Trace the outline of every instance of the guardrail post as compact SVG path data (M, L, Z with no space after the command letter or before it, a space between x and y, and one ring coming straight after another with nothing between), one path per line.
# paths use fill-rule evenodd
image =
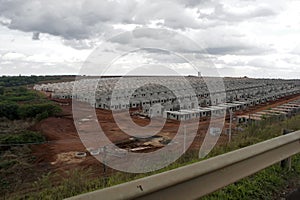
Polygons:
M289 172L291 170L292 164L292 157L290 157L286 159L281 161L281 167L282 169L286 169L287 168ZM283 130L283 135L289 134L289 133L293 132L292 130L284 129Z

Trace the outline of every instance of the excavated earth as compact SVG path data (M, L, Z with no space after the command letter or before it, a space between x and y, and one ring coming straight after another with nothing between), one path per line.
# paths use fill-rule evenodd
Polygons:
M92 169L97 175L101 176L103 169L103 165L99 161L89 154L83 158L75 158L75 152L87 152L86 148L81 141L74 124L72 113L72 104L71 100L61 100L55 99L54 101L61 107L63 111L61 115L57 117L51 117L41 121L30 128L40 132L47 138L47 143L39 145L32 145L33 154L36 156L37 160L36 162L37 166L47 171L58 172L64 172L68 170L80 167L85 169L88 168ZM180 122L172 120L167 120L163 128L157 136L147 141L130 140L131 136L128 135L121 131L117 124L115 122L111 111L100 109L96 109L97 118L99 123L109 139L118 146L125 149L136 148L140 146L145 148L141 148L140 152L144 152L154 151L163 147L163 140L166 144L176 135ZM197 134L188 150L199 150L200 147L207 133L210 122L211 121L208 120L199 122L197 133ZM245 114L252 113L274 107L299 98L299 95L295 96L286 97L276 101L254 107L235 114ZM136 115L132 115L132 120L137 124L144 127L150 123L150 119ZM226 144L228 141L228 137L225 133L229 126L227 117L223 132L217 141L217 145ZM186 122L186 135L191 131L191 124L198 123L196 120L191 122ZM84 122L85 131L93 130L93 127L89 126L89 122ZM106 170L106 174L115 172L112 169ZM117 114L122 117L123 113L121 112ZM159 120L160 119L156 119L158 124ZM233 123L233 128L236 126ZM154 124L156 123L154 118Z

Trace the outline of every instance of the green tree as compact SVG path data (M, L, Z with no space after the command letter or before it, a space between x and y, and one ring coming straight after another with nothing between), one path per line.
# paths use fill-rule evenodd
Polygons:
M5 102L0 102L0 117L5 117L11 120L18 119L19 119L18 108L19 108L18 104L17 104L13 102L3 101Z
M0 95L3 95L5 90L3 89L5 88L0 86Z
M59 107L51 103L42 103L40 104L35 104L31 105L29 104L21 105L19 108L19 113L20 117L24 119L27 118L33 118L37 117L38 114L40 118L41 117L39 114L45 113L42 115L45 116L47 111L47 115L50 116L52 116L60 112L61 110Z

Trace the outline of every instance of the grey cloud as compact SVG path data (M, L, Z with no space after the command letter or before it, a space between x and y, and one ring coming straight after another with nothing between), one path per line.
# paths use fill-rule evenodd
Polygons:
M143 28L141 29L137 29L131 32L126 32L122 34L118 35L110 40L110 42L118 44L117 48L124 50L127 48L131 49L134 48L157 48L155 49L161 48L162 50L166 50L183 53L192 53L203 52L203 48L202 50L194 41L187 37L174 31L164 30L166 29L159 29Z
M28 32L38 32L47 33L58 36L61 36L67 39L81 39L88 38L93 35L105 32L107 29L112 28L109 23L115 23L113 22L121 23L125 21L130 21L132 10L135 6L133 1L126 2L106 1L108 2L91 0L92 1L76 0L71 2L54 0L50 1L41 0L27 1L18 0L12 1L4 0L0 0L0 11L1 15L11 20L7 26L12 29L16 29Z
M263 54L272 52L272 50L270 49L253 46L241 45L234 45L234 44L230 46L226 46L211 48L207 48L206 50L209 54L220 55L230 54L239 55L252 55Z
M218 55L232 54L237 55L257 55L266 54L274 51L274 49L267 45L258 43L255 41L249 40L246 35L242 34L236 29L232 27L226 26L219 26L204 30L198 31L194 34L193 39L197 42L203 46L204 52L208 52L209 54Z
M296 45L297 46L293 48L290 52L292 54L299 55L300 57L300 45ZM295 41L296 44L298 43L299 44L300 42L299 41Z
M162 49L173 51L182 54L196 54L196 56L204 56L205 54L220 55L224 55L228 54L235 55L258 55L267 54L275 51L269 46L260 45L248 40L243 34L239 34L234 30L228 29L224 29L224 26L219 28L210 29L197 33L196 36L195 41L184 35L162 29L149 29L147 28L137 29L132 32L127 32L112 38L111 42L116 44L115 48L119 50L127 51L131 49L140 48L155 48L159 47Z
M70 72L76 75L78 72L80 65L79 63L60 63L62 64L55 63L51 63L31 62L22 61L18 62L17 61L11 62L5 62L0 59L0 70L2 75L17 75L15 74L30 75L34 74L37 75L43 75L47 74L52 75L62 74L60 75L66 74L70 74Z
M217 57L213 58L210 59L212 59L214 64L222 64L220 65L225 66L234 67L243 66L247 65L248 62L247 61L239 60L235 60L228 62L228 61L226 62L223 60Z
M213 0L177 0L177 2L186 6L187 7L195 7L201 5L201 6L206 5L211 5L213 2Z
M93 40L89 40L85 39L84 40L68 39L70 40L63 39L62 41L65 45L69 46L73 46L72 47L79 50L84 49L90 49L96 46L97 44L97 42Z
M273 61L269 62L265 60L260 58L257 58L252 60L246 63L248 64L248 65L260 68L267 68L270 66L276 67L274 66L275 64Z
M226 2L212 4L213 12L210 14L202 13L200 8L198 11L199 15L199 18L203 18L205 19L222 21L227 22L237 22L252 19L264 17L268 17L277 15L280 11L276 11L271 3L262 6L260 4L259 6L258 2L248 1L240 1L242 2L244 6L236 7L236 9L238 8L241 10L247 8L247 5L253 5L257 4L256 7L249 10L246 10L242 12L234 12L225 8L225 6L227 2L225 1Z
M117 24L139 24L143 25L148 24L153 20L163 19L165 23L160 23L165 26L177 29L184 29L188 27L195 28L199 27L197 21L184 9L184 5L171 1L155 1L137 2L133 0L123 1L109 1L87 0L75 0L71 2L55 0L50 1L42 0L25 1L21 0L16 0L12 1L6 0L0 0L0 15L11 21L5 25L12 29L16 29L27 32L35 32L48 33L57 36L61 36L67 39L84 39L105 33L108 35L113 31L112 25Z
M155 20L164 20L163 26L164 26L175 29L181 29L183 30L187 28L200 28L201 26L197 19L193 17L189 11L185 10L185 6L182 4L177 3L179 2L169 0L165 1L154 0L152 1L147 1L143 4L139 4L135 13L135 21L133 22L140 24L146 24L150 22L148 21Z
M225 9L223 4L213 0L184 0L170 1L172 0L162 1L157 0L149 1L143 1L127 0L121 1L75 0L71 3L67 1L51 0L53 1L39 0L26 1L20 0L0 0L0 16L7 18L9 22L2 23L12 29L16 29L27 32L36 32L47 33L58 36L61 36L66 39L86 39L101 35L104 33L109 37L114 30L112 25L117 24L129 24L146 25L155 20L164 20L158 23L160 26L165 27L184 30L188 28L197 29L205 29L209 27L221 25L221 21L239 21L247 19L275 15L276 13L271 7L258 5L255 9L245 12L239 14ZM186 8L199 8L199 18L192 15ZM201 8L211 8L215 11L210 14L201 13ZM252 4L258 2L251 2Z
M33 32L32 40L39 40L40 38L39 39L40 33L38 32Z
M215 12L215 16L217 16L217 18L229 21L239 21L251 18L263 17L276 15L277 13L274 11L273 11L271 7L267 8L268 7L259 7L254 10L246 12L240 13L239 14L237 13L230 12L225 10L223 5L219 5L218 7L217 5Z

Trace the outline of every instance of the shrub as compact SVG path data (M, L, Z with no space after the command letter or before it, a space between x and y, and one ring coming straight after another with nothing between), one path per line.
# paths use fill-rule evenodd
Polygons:
M4 102L0 102L0 117L5 117L11 120L18 119L19 119L18 108L19 108L18 104L14 103L15 102L10 102L6 101Z
M33 143L37 143L44 142L45 140L44 135L43 137L40 133L31 131L24 131L18 134L14 134L2 135L0 137L0 143L3 144L20 144Z
M24 119L27 118L31 118L40 117L38 118L45 117L46 115L51 116L52 116L60 112L61 110L60 108L52 103L40 103L42 104L37 104L29 105L31 104L20 105L19 108L19 116ZM39 115L40 114L42 115ZM38 115L40 116L37 116Z

